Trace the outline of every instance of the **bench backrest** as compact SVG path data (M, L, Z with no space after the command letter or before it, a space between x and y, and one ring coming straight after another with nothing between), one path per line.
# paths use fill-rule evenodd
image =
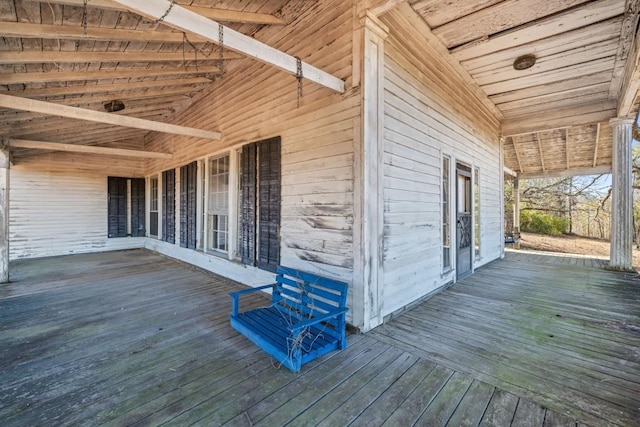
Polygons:
M301 318L312 318L346 306L348 287L347 283L323 277L291 268L279 266L277 271L276 286L272 295L273 302L300 315ZM341 316L342 322L335 320L327 322L329 327L336 331L344 327L344 316Z

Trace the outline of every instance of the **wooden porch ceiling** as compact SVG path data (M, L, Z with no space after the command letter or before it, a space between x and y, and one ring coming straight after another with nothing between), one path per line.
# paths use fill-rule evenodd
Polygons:
M109 0L88 0L86 9L83 0L52 0L46 1L0 0L0 94L16 96L102 112L106 102L119 99L126 106L123 111L110 113L165 123L189 106L194 97L218 77L220 70L220 51L217 45L197 34L181 32L156 19L131 12L117 2ZM0 109L0 136L11 139L32 140L135 149L142 149L147 131L97 124L87 131L87 122L30 111L22 111L5 107ZM201 1L177 0L177 5L224 24L227 28L257 39L260 30L269 27L285 27L313 7L314 3L307 0L274 0L258 2L239 0L221 2L210 0ZM224 70L230 73L239 68L243 56L226 48L223 52ZM12 148L12 159L17 162L21 158L43 152L27 148Z
M411 9L423 18L433 33L503 114L502 133L505 138L505 166L520 174L531 175L561 174L568 170L578 173L607 171L611 164L611 130L607 121L617 116L634 116L637 111L637 90L638 84L636 36L639 4L638 0L483 0L474 2L443 0L410 0ZM514 60L523 55L535 55L535 66L524 70L514 70Z

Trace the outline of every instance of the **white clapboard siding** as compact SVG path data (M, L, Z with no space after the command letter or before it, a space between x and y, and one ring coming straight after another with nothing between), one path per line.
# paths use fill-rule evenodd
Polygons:
M104 171L104 165L93 164L93 171L76 169L72 167L74 160L89 158L70 155L55 155L56 162L51 161L52 156L45 156L38 161L32 160L13 166L10 171L10 259L30 258L144 247L144 238L107 238L107 175L126 176L137 163L119 158L119 165L113 167L111 171ZM141 164L137 164L137 168L141 171Z
M447 79L456 81L449 94L443 89L440 74L447 73L448 66L441 58L407 50L403 40L412 38L396 35L401 31L412 31L395 26L385 44L384 140L383 167L384 178L383 315L387 315L442 287L451 277L442 274L442 248L441 165L443 153L451 157L451 169L459 161L480 168L481 218L481 257L474 263L477 267L500 256L502 231L500 219L501 213L498 129L495 122L482 119L488 112L474 116L468 114L469 105L460 105L465 98L476 108L483 108L453 71L449 71Z
M176 117L176 124L221 131L222 141L215 142L186 137L155 134L147 141L147 149L174 153L173 160L147 160L146 173L150 174L189 163L194 160L226 152L234 147L276 136L281 136L281 207L280 248L281 264L342 280L352 284L353 257L354 187L354 143L360 108L360 98L357 90L340 95L310 82L304 82L302 98L298 100L296 78L271 67L248 59L237 61L238 72L231 70L199 95L188 109ZM313 4L314 14L305 14L294 24L276 29L265 27L260 33L261 40L348 81L351 77L353 12L351 3L335 0ZM237 279L234 268L221 266L225 261L231 266L239 264L217 258L212 264L198 258L198 265ZM174 252L186 260L185 251L162 244L163 253L170 255Z

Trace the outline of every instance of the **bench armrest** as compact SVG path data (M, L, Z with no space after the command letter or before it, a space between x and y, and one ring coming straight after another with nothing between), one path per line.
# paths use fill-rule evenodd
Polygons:
M302 329L318 323L332 319L347 312L348 308L347 307L333 310L321 316L316 317L298 322L287 327L290 332L294 333Z
M274 288L277 284L270 284L257 287L229 293L229 296L233 298L232 305L232 316L238 315L239 303L239 296L243 295L270 288Z

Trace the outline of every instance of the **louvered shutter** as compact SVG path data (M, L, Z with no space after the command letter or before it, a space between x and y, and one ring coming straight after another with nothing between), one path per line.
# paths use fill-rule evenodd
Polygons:
M162 175L162 194L162 240L171 243L175 243L175 170L171 169L163 172Z
M280 260L280 240L279 236L280 222L280 210L281 168L280 137L258 142L258 152L259 166L258 170L259 218L259 236L258 267L275 273Z
M119 237L126 237L127 233L127 179L118 177L108 177L108 238Z
M135 178L131 180L131 235L134 237L141 237L145 236L145 180L141 178Z
M180 168L180 185L181 189L180 196L180 246L185 248L196 249L197 194L197 162L193 162Z

